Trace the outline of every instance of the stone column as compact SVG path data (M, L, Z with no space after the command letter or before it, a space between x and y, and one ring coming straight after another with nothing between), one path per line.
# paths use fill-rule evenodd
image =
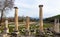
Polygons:
M18 31L18 8L17 7L13 7L15 8L15 30Z
M8 20L6 18L5 25L5 30L6 28L5 32L8 33L9 33L8 22Z
M54 30L55 32L59 32L59 19L55 19L54 23L55 25L54 26Z
M29 30L29 18L30 17L26 16L26 29Z
M4 24L5 28L4 26L4 31L2 35L2 37L9 37L8 32L9 34L8 22L7 18L5 21L5 26Z
M54 37L60 37L59 26L59 19L55 19L54 25L54 29L55 33L54 31Z
M29 18L30 17L26 16L26 26L27 34L25 35L30 35L29 26Z
M43 32L43 13L42 9L43 5L39 5L39 12L40 24L40 31Z
M16 35L13 37L18 37L19 35L18 24L18 8L17 7L13 7L15 8L15 29L12 35L12 37L14 33Z
M59 19L57 19L57 23L56 28L57 32L59 32Z

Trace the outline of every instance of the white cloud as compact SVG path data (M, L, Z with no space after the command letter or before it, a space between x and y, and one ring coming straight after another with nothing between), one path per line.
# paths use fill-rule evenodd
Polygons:
M50 17L55 15L60 14L60 0L34 0L37 1L38 6L39 4L43 4L44 5L43 9L44 15L44 17Z
M47 17L53 16L59 14L60 14L60 0L16 0L15 3L15 7L16 5L19 9L19 15L22 16L22 15L34 17L39 17L39 9L38 5L43 4L44 6L43 5L44 18ZM29 1L30 1L30 2L29 3Z

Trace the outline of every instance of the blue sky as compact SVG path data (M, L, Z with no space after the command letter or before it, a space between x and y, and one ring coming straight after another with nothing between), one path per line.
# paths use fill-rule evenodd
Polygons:
M43 8L43 12L44 18L50 17L56 15L60 14L60 0L15 0L15 7L16 5L19 9L18 14L20 16L26 16L35 17L39 17L39 7L37 7L41 4L44 5ZM14 9L13 9L10 14L12 14L8 16L14 16Z

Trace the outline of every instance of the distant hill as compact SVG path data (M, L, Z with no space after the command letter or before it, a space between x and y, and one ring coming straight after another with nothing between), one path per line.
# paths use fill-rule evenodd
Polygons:
M44 22L54 22L55 17L56 18L59 19L60 22L60 15L55 15L57 16L54 16L47 18L44 19Z

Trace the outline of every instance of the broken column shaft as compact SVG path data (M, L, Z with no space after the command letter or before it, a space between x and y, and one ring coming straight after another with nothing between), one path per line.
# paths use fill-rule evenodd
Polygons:
M28 16L26 16L26 31L27 29L26 35L30 35L30 31L29 29L30 25L29 27L29 21L30 21Z
M59 32L59 19L55 19L54 23L55 25L54 26L54 30L55 32Z
M54 30L56 33L56 25L57 19L54 19Z
M40 31L43 32L43 14L42 9L43 5L39 5L39 12L40 24Z
M9 33L8 22L7 18L5 22L6 33Z
M29 30L29 18L30 17L26 16L26 29Z

